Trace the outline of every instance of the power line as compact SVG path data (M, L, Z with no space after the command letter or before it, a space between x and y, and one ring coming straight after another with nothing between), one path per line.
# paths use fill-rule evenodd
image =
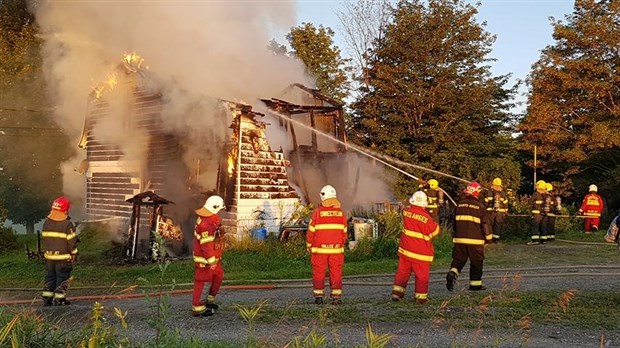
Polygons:
M4 111L23 112L44 113L49 112L53 112L53 110L42 110L28 109L24 109L6 108L0 108L0 111Z

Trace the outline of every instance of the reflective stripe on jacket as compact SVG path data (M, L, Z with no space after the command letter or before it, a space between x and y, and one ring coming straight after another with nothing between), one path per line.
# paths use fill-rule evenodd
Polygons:
M313 212L306 235L306 245L312 254L340 254L344 253L344 247L348 233L347 221L344 212L338 207L330 207L320 206Z
M403 230L400 236L398 254L411 259L422 261L432 262L434 255L434 248L432 239L440 234L439 226L431 217L425 209L417 206L411 206L403 210Z
M77 247L78 239L71 221L67 219L60 221L58 221L47 218L43 225L41 235L44 248L44 258L48 260L57 261L67 261L71 260L72 255L77 255L78 251Z

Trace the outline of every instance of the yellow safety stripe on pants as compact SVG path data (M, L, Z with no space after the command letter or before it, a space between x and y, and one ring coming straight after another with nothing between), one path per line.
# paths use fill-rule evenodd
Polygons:
M449 272L453 272L454 273L458 276L459 274L459 270L456 268L452 267Z
M42 297L52 297L54 296L54 292L48 291L43 291L42 293Z
M498 209L498 212L506 212L509 210L507 209Z
M212 256L207 259L203 257L197 256L193 256L193 260L194 262L203 264L207 264L211 265L216 263L217 262L217 258L214 256Z
M427 299L428 297L428 293L414 293L414 298L417 299Z
M547 213L547 215L546 213L547 217L553 217L557 216L553 213Z
M545 202L542 200L537 200L533 202L535 203L533 204L540 205L541 205Z
M210 295L210 293L207 297L207 302L213 302L215 299L215 295Z
M492 234L492 238L496 239L500 239L500 235L494 234Z
M480 218L474 216L468 215L456 215L456 221L468 221L480 224L481 222Z
M212 242L216 239L215 238L214 236L209 236L211 237L205 237L200 239L200 241L199 241L201 245L204 244L211 242Z
M313 294L316 296L320 296L324 295L324 289L313 289Z
M427 235L425 235L420 232L404 229L403 232L406 235L413 238L422 239L426 241L430 241L431 239L431 237Z
M75 238L75 234L68 234L60 232L44 231L41 234L42 237L53 238L67 239L68 241L70 235L73 235L72 239L74 236Z
M47 260L58 261L67 261L71 259L71 255L69 254L54 254L46 252L43 257Z
M410 258L422 261L426 261L431 262L433 261L433 256L426 255L414 253L406 250L400 247L398 249L398 253Z
M540 210L531 210L531 213L534 214L540 214Z
M54 293L54 298L57 299L64 299L66 298L65 293Z
M540 239L540 236L538 235L532 235L531 238L532 240L536 239L536 240Z
M470 286L481 286L482 284L482 280L470 280Z
M403 287L397 285L393 285L393 289L392 290L396 292L404 293L406 289Z
M311 252L315 254L342 254L344 253L344 249L343 247L337 248L329 248L315 247L311 247Z
M338 296L342 295L342 289L331 289L331 295L334 296Z
M318 224L314 226L315 230L341 230L346 229L345 225L343 224Z
M485 241L481 239L463 238L453 238L453 243L458 244L477 245L484 245Z
M540 239L543 240L547 240L547 236L546 235L544 236L540 236Z
M195 312L201 313L207 310L207 309L205 305L202 305L198 306L192 306L192 311Z

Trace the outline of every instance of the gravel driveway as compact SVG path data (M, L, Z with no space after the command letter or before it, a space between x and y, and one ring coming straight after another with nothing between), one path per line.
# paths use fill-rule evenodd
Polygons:
M221 307L216 315L206 318L190 317L191 295L185 294L170 297L170 328L180 330L183 335L242 344L247 341L247 326L238 313L235 305L251 307L266 299L266 320L262 320L255 326L255 337L281 347L296 337L304 337L314 328L327 335L331 346L346 347L365 343L366 322L371 322L374 333L392 335L391 347L546 347L550 348L583 347L600 347L600 337L604 335L605 347L620 346L620 333L612 330L600 329L583 330L557 325L533 325L527 335L504 329L455 329L426 320L409 322L392 321L383 319L394 305L390 300L392 275L370 276L345 278L344 293L344 304L336 310L364 317L352 319L345 324L335 324L329 320L333 306L325 306L320 311L311 301L311 282L296 282L271 290L238 290L222 289L217 299ZM547 267L543 269L525 268L485 268L484 281L490 292L506 286L517 286L513 280L519 277L518 288L523 292L542 290L569 290L590 291L594 289L620 291L620 266L602 265L591 265L580 267ZM133 341L154 337L154 332L144 319L153 315L149 307L150 302L143 299L107 300L101 301L107 309L118 307L128 311L129 334ZM62 317L68 326L75 325L82 328L89 317L93 301L75 301L70 307L49 307L37 309L44 313ZM433 296L445 299L466 292L466 279L458 284L454 292L450 293L445 288L445 270L431 272L430 292L431 302L425 305L438 310L442 301L433 301ZM405 303L412 310L418 310L418 304ZM407 297L412 298L413 285L409 285ZM282 313L286 310L288 314L284 320L275 313ZM461 276L467 278L467 265ZM620 305L609 310L620 310ZM592 272L599 275L585 275Z

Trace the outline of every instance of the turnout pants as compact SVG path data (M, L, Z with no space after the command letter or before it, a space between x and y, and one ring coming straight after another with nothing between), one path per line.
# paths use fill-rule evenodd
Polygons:
M600 218L599 217L589 218L591 217L587 217L583 220L585 220L584 224L584 228L586 232L591 232L592 230L597 231L600 225L599 222L600 222Z
M548 241L552 241L555 240L555 225L556 217L554 216L547 216L546 219L546 236Z
M329 268L329 278L331 294L331 298L340 298L342 295L342 267L344 263L344 254L312 254L311 258L311 262L313 270L313 293L315 297L323 297L325 292L324 290L325 286L325 274L327 269Z
M397 270L395 275L392 295L396 297L403 298L405 293L406 287L412 272L414 273L415 285L414 299L428 299L428 294L430 267L431 263L426 261L415 260L399 255L399 261Z
M64 302L66 297L66 292L68 288L72 269L72 263L68 261L58 261L46 260L46 272L44 289L42 295L44 301L51 303L52 299L60 302Z
M546 242L547 238L547 217L543 215L539 214L533 214L531 222L531 242Z
M498 241L500 239L503 232L504 226L505 217L505 213L493 211L490 215L492 231L493 235L492 236L494 241Z
M224 269L219 261L215 266L197 267L195 268L194 283L192 303L192 310L193 314L199 314L207 311L206 302L213 302L221 286L224 275ZM206 283L211 283L207 296L204 296L203 292L204 292Z
M484 245L475 245L455 243L453 249L452 256L452 260L450 272L454 272L458 276L469 259L470 263L470 272L469 276L470 280L470 288L480 288L482 285L482 278L484 258Z

